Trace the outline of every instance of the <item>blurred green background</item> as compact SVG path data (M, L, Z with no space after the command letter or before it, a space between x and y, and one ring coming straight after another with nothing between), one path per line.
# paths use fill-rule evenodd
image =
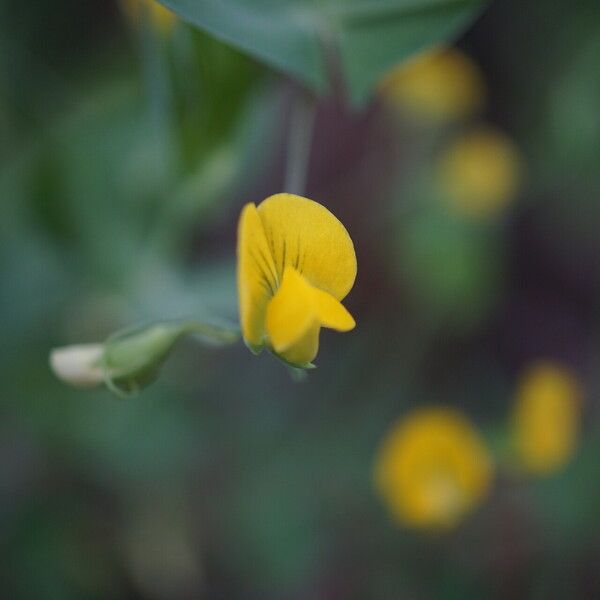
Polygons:
M137 397L121 401L106 391L73 391L53 377L47 362L51 347L105 339L113 330L140 322L189 316L237 318L235 279L235 229L240 207L283 190L289 117L301 84L180 20L165 30L138 23L112 1L1 0L0 7L0 415L0 586L3 598L124 598L365 599L600 598L600 430L599 426L600 288L600 10L595 0L547 3L511 0L492 3L455 41L480 67L487 87L487 107L468 122L426 125L386 103L371 76L363 105L347 103L340 88L319 97L305 195L328 206L348 228L356 247L360 275L346 303L359 325L349 335L323 334L317 369L298 384L271 355L252 356L241 344L225 349L204 348L191 340L178 345L157 382ZM535 360L556 360L576 373L585 392L578 452L564 469L545 478L521 477L500 466L490 496L452 532L417 532L395 524L372 488L372 468L378 446L391 423L411 408L431 404L454 406L465 412L501 456L519 375ZM483 121L510 135L520 154L521 185L514 199L493 220L464 219L439 202L433 185L436 157L449 140Z

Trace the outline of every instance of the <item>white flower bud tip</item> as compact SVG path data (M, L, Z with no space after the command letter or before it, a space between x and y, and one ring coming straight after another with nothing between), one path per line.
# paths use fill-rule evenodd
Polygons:
M51 351L50 356L50 365L56 376L65 382L75 387L90 388L101 384L104 380L102 368L99 363L104 351L104 346L101 344L83 344L57 348Z

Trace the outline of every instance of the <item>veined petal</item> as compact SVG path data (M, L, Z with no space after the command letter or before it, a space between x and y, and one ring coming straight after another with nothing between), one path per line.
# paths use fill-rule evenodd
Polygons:
M238 268L237 272L240 318L242 333L246 344L254 351L259 351L262 347L264 342L267 305L277 289L279 280L271 252L260 217L254 204L250 203L243 208L239 221L237 253L238 257Z
M315 303L313 298L314 290L306 280L295 270L289 267L284 272L283 281L277 292L267 306L266 326L270 342L273 348L277 353L282 354L301 339L318 321Z
M348 331L354 328L356 324L354 319L343 305L331 295L318 289L313 288L313 298L316 306L316 310L319 321L322 326L340 331Z
M295 195L282 193L269 197L260 204L257 210L263 225L278 276L282 278L286 267L292 267L305 277L311 285L328 293L338 300L342 300L353 286L357 271L356 258L353 244L347 231L340 221L327 209L314 201Z

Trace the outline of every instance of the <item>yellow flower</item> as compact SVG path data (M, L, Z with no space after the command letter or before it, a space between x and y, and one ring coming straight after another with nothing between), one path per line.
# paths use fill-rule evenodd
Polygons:
M450 48L439 48L421 53L412 59L397 66L384 78L380 90L381 96L389 105L397 107L425 121L444 122L468 117L482 109L485 102L486 91L482 75L478 67L468 56L456 49Z
M144 16L146 10L151 23L156 29L162 33L169 33L172 29L177 19L176 15L168 9L154 0L122 0L125 12L130 19L135 25L139 24Z
M490 488L493 470L492 460L483 440L477 431L460 412L447 408L435 408L417 409L394 426L385 439L378 453L375 468L375 485L397 522L408 526L426 528L447 528L455 525L482 500Z
M278 194L268 198L257 206L250 202L242 209L238 229L238 288L241 328L246 345L255 352L260 351L265 344L284 360L295 366L309 366L317 353L321 326L345 332L355 327L355 321L340 302L352 288L357 270L355 251L347 231L337 218L321 205L311 200L290 194Z
M572 457L576 449L582 398L582 392L579 382L571 372L562 365L549 362L540 362L532 366L524 373L519 384L513 416L513 440L515 453L520 466L528 472L541 475L554 472L562 468Z
M503 134L491 128L481 127L455 139L440 160L438 167L438 181L443 197L453 211L464 216L476 219L486 219L498 215L513 201L517 193L520 180L520 163L518 151L513 143Z

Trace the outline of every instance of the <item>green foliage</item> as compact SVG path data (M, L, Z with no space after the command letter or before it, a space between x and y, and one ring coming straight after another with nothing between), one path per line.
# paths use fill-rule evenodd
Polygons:
M428 46L448 41L471 21L483 4L481 0L244 0L222 0L216 3L209 0L163 0L162 3L174 10L186 20L269 65L294 77L320 92L328 90L331 84L331 71L339 66L350 98L355 104L363 103L382 74L397 63Z

